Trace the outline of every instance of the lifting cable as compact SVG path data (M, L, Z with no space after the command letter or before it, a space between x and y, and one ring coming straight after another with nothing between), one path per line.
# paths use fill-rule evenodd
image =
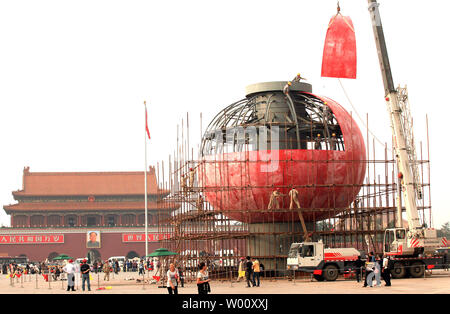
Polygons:
M340 78L338 78L338 80L343 91L348 101L352 107L356 114L359 119L364 126L368 131L375 139L380 144L383 146L386 146L386 143L384 143L380 140L378 138L367 126L366 124L359 114L357 110L353 104L345 88L344 87ZM392 152L392 150L388 148L386 149L390 152Z

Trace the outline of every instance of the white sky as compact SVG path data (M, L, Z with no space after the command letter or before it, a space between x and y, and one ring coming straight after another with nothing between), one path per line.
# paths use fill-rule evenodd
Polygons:
M251 0L95 1L0 1L0 140L1 153L0 206L14 203L11 191L22 188L22 172L25 165L34 171L142 171L144 166L143 100L147 100L152 139L149 145L149 164L168 160L175 148L177 126L189 111L191 143L197 145L200 139L199 116L203 112L203 131L209 122L223 107L245 97L245 86L260 82L292 79L299 72L313 85L314 93L335 99L349 111L353 111L336 79L320 78L323 44L329 19L336 11L336 0L307 1L303 0ZM426 142L425 115L429 117L432 199L435 228L450 220L447 197L448 161L448 144L440 141L450 113L446 92L449 88L447 77L450 70L448 37L450 2L439 0L421 1L381 0L381 12L395 84L408 84L417 140ZM390 142L391 135L384 99L384 92L366 0L341 0L342 13L352 18L357 35L358 59L358 79L343 82L359 114L364 117L369 113L369 127L381 140ZM9 225L9 217L0 209L0 224ZM357 120L364 135L365 127Z

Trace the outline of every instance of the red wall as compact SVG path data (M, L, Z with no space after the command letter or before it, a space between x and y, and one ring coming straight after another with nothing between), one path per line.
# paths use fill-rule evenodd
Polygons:
M75 258L86 257L90 248L86 248L86 233L76 233L48 232L52 234L64 234L64 244L0 244L0 251L1 255L15 256L26 255L30 261L44 261L51 253L55 252L59 254L66 254ZM130 251L134 251L140 256L145 255L145 242L140 242L126 243L122 242L122 232L114 233L101 233L101 248L94 248L100 253L102 261L112 256L126 256ZM148 242L148 252L150 253L160 247L159 242Z

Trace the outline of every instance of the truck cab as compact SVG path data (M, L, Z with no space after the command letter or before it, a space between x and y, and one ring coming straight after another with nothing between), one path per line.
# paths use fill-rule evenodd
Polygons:
M293 243L288 254L287 265L288 269L295 270L301 269L307 271L316 269L319 264L323 261L324 257L324 244L320 241L318 242L313 242Z
M304 272L311 273L316 280L321 281L325 280L330 281L335 281L339 275L353 270L355 269L357 259L361 257L361 252L353 248L325 248L322 241L314 242L293 243L288 254L287 265L287 270L298 270Z

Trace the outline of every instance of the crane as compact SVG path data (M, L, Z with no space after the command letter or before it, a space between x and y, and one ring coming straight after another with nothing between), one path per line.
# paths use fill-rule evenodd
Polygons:
M393 263L392 278L402 278L408 275L415 277L422 277L426 269L448 268L447 257L436 253L437 249L446 245L447 239L438 238L436 229L426 227L420 220L417 203L422 197L422 189L419 178L412 125L407 88L395 88L388 56L384 33L378 8L377 0L368 0L369 7L385 92L385 99L389 115L394 142L395 155L399 182L397 209L397 219L395 228L389 228L385 230L383 254L391 256ZM312 273L317 281L335 281L339 275L347 270L355 268L357 258L361 256L361 252L353 248L326 248L321 240L314 242L292 243L287 260L287 270L299 270ZM405 210L408 222L408 230L402 226L402 214L403 210L400 196L403 196Z
M404 203L408 224L408 231L402 225L402 206L399 196L397 204L397 220L396 227L385 231L385 243L384 248L385 254L391 255L416 256L420 254L434 252L440 244L436 229L428 228L421 223L417 206L417 201L423 197L420 183L415 150L414 137L412 130L412 120L409 108L407 88L395 87L390 64L377 0L368 0L369 7L384 87L386 103L390 119L394 143L395 155L398 172L400 192Z

